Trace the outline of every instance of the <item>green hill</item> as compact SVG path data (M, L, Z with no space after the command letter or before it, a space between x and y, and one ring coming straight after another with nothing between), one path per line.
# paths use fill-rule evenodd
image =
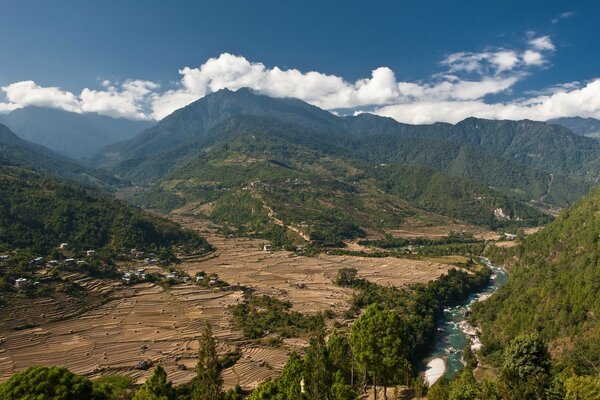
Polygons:
M529 237L519 246L498 257L499 261L509 266L511 271L509 281L490 300L474 306L474 319L483 329L483 340L486 354L495 355L509 339L523 332L539 331L551 340L551 351L557 356L572 360L579 367L586 365L591 369L600 367L600 352L597 346L600 341L600 268L600 249L599 245L600 231L600 190L595 190L571 208L563 212L560 217L537 233ZM596 346L594 351L589 352L590 346Z
M102 249L113 251L134 248L157 250L161 247L188 244L199 248L208 247L205 241L194 233L183 230L174 223L151 215L111 197L73 183L67 183L37 172L17 167L0 166L0 250L5 251L16 250L30 250L33 254L44 255L48 254L62 242L67 242L73 250Z

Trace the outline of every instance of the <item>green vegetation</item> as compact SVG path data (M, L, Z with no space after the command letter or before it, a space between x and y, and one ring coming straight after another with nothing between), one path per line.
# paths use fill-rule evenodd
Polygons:
M236 328L241 329L246 337L252 339L258 339L270 335L276 335L280 338L297 337L302 336L309 332L316 321L319 317L310 317L291 310L292 304L288 301L282 301L267 295L256 295L249 293L245 293L245 298L243 302L231 307L231 312L234 324Z
M192 202L200 215L226 227L228 233L260 237L289 248L302 243L298 230L317 247L343 247L343 240L364 237L366 230L381 232L398 227L409 218L442 224L456 219L491 228L535 225L547 222L550 218L539 210L472 180L449 176L423 167L392 164L384 166L353 159L351 153L329 155L325 148L317 147L306 141L306 130L300 126L262 118L234 116L215 128L219 133L220 141L198 157L188 159L184 156L178 165L161 176L161 181L136 196L133 201L140 206L167 211Z
M118 187L123 186L125 183L117 178L111 173L101 170L88 169L65 157L46 148L26 141L18 137L5 126L0 123L0 165L18 167L34 170L46 174L76 182L85 186L99 188L107 191L111 191Z
M498 355L510 339L524 333L535 331L541 332L549 341L553 356L573 367L577 373L587 374L600 368L600 353L597 344L600 340L600 303L598 295L600 288L600 252L597 245L600 234L600 192L596 190L573 207L563 212L558 219L537 233L526 238L522 244L509 250L500 251L496 250L490 254L498 261L508 266L511 272L508 282L490 300L473 306L473 319L483 330L484 354L489 362L498 364Z
M74 184L63 182L25 169L0 167L0 252L16 249L26 249L38 255L48 255L61 243L66 242L75 251L110 249L116 251L133 248L158 251L162 248L177 245L186 245L188 249L203 252L209 249L209 245L197 235L190 231L183 230L176 224L148 214L125 204L120 201Z
M51 367L35 366L27 369L14 375L7 381L0 385L0 398L8 400L42 400L46 399L65 400L99 400L104 398L100 395L94 392L93 384L87 378L73 374L65 368L57 367Z

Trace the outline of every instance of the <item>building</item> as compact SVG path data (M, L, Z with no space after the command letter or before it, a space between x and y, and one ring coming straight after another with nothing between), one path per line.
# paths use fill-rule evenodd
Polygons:
M27 281L27 279L25 278L19 278L15 280L15 288L21 288L26 285Z
M65 250L68 249L69 245L69 244L65 242L66 243L62 243L59 245L59 249L61 250Z
M271 244L266 244L263 246L263 250L266 252L268 252L272 251L272 247Z
M89 257L93 257L95 254L96 253L95 250L88 250L87 249L86 254Z
M31 266L32 265L36 265L38 266L43 264L44 262L44 261L43 257L36 257L36 258L30 261Z

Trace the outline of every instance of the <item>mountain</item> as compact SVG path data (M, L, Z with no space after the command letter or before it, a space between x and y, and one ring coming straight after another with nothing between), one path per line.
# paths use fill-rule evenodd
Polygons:
M507 252L496 256L497 260L510 268L509 281L488 301L480 303L474 308L474 319L482 329L486 354L493 358L499 353L507 339L526 332L538 331L550 340L550 348L555 356L579 365L588 365L591 371L600 366L600 299L597 295L600 291L600 252L597 247L600 234L600 190L595 189L578 203L565 211L554 221L538 232L526 238L523 243ZM591 345L596 351L590 351Z
M570 130L574 133L581 136L585 136L596 140L600 140L600 120L592 118L571 117L569 118L563 118L553 119L546 122L550 123L560 125L565 127Z
M576 135L561 127L528 121L491 121L471 118L455 125L440 123L429 125L409 125L399 123L391 119L368 114L342 118L296 99L277 99L258 94L248 89L241 89L235 92L224 90L211 94L175 112L134 138L105 148L93 160L95 164L110 169L118 175L144 185L158 181L166 174L184 164L188 160L208 150L226 136L216 128L226 119L236 115L255 116L283 122L289 122L303 128L302 133L287 138L294 143L302 143L312 149L335 157L359 159L375 163L393 163L414 164L441 171L449 175L477 181L523 201L539 201L562 206L569 205L585 194L600 172L600 144Z
M354 135L364 137L370 142L381 136L395 137L401 139L425 139L442 140L478 148L494 155L521 165L550 173L597 181L600 176L600 168L597 163L600 156L600 144L592 139L575 135L567 129L561 126L526 120L519 121L499 120L487 120L475 118L468 118L454 125L442 123L427 125L410 125L398 123L392 120L369 115L361 115L353 117L346 117L346 126Z
M233 92L227 89L221 90L194 102L184 108L177 110L154 126L147 129L139 135L129 140L104 148L93 160L96 165L112 165L119 169L118 164L128 160L142 160L146 158L177 147L200 138L213 128L233 115L265 116L284 121L297 123L310 129L314 132L343 132L338 125L338 118L328 112L296 99L277 99L260 95L246 88ZM125 162L126 167L131 164Z
M114 118L93 113L87 113L83 114L48 108L30 106L14 110L6 115L0 115L0 122L7 126L22 138L78 160L85 159L96 153L100 148L132 137L149 127L153 123L148 121L134 121L123 118Z
M102 170L90 169L82 166L76 162L67 158L44 147L27 141L20 138L4 125L0 124L0 165L7 166L16 166L36 170L51 175L83 184L89 186L110 190L115 187L122 186L123 182L110 173Z
M339 238L345 235L339 229L358 235L361 231L376 232L397 228L402 221L429 213L440 221L449 218L492 228L542 223L548 219L539 211L549 206L568 206L583 196L600 176L600 143L574 134L564 127L531 121L497 121L469 118L456 124L408 125L386 118L368 114L342 118L296 99L278 99L258 94L247 88L236 91L223 90L209 95L177 111L132 139L106 147L92 161L143 187L134 200L138 205L170 211L179 208L210 218L240 232L265 232L275 225L290 226L305 236Z
M13 166L0 165L0 251L10 251L16 249L29 250L39 255L49 254L59 243L67 242L72 250L83 251L89 249L109 249L115 251L133 248L153 250L178 244L192 243L199 248L209 246L199 237L193 233L183 230L175 223L153 216L112 197L74 183L69 183L29 169Z
M324 151L324 146L310 129L298 124L260 117L239 115L231 117L211 130L199 141L205 145L208 137L219 137L219 141L210 145L207 150L193 142L178 150L165 153L166 158L158 157L148 159L139 171L156 171L176 153L180 156L180 163L165 172L160 181L145 190L133 200L139 205L168 211L179 208L222 224L237 233L251 233L271 237L274 225L288 228L297 236L327 243L339 243L341 239L360 236L366 232L378 232L395 229L408 220L451 225L457 220L493 228L512 225L534 225L548 221L548 216L528 205L471 180L451 176L419 166L394 164L382 165L354 158L348 150L331 146ZM157 165L150 163L158 158Z

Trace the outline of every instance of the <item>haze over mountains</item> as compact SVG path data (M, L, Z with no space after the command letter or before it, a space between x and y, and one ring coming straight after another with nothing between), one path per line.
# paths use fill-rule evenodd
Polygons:
M553 119L546 122L561 125L569 129L574 133L578 135L589 137L600 141L600 120L592 118L570 117L572 118L563 118Z
M153 124L149 121L137 121L121 118L114 118L93 113L77 113L56 109L30 106L23 108L17 109L5 115L0 115L0 121L24 139L44 146L50 149L74 159L85 159L93 155L101 148L107 145L133 137L144 129Z
M85 167L77 162L40 145L32 143L20 138L7 127L0 123L0 165L7 166L20 167L38 171L59 178L68 180L109 191L114 189L123 185L124 183L112 174L105 171Z

